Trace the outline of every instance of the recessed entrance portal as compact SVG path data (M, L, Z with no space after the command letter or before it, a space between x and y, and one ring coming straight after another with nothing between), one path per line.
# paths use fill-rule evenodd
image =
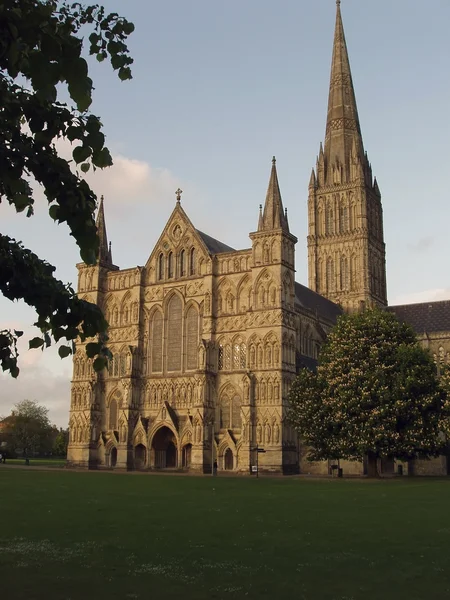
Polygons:
M114 468L116 466L117 462L117 450L114 446L111 450L110 455L110 467Z
M177 468L177 451L176 438L173 432L167 427L163 427L157 431L153 438L152 449L154 458L153 461L153 466L160 469L169 468Z
M135 468L138 469L144 469L146 466L147 455L147 451L144 445L140 444L135 447L134 453L135 455Z
M189 468L191 464L191 460L192 444L187 444L183 447L182 454L182 464L183 468Z
M234 460L232 451L229 447L225 452L224 457L224 469L227 470L233 470L233 466Z

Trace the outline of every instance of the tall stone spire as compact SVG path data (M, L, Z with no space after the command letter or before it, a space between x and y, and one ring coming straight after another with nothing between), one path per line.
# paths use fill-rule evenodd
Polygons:
M258 231L269 231L277 229L281 229L287 233L289 233L289 229L287 219L283 207L277 174L276 163L275 157L273 157L271 173L268 187L262 219L259 220Z
M99 252L98 261L103 264L112 265L111 247L108 244L106 228L104 212L104 198L102 194L101 198L98 212L96 221L98 237L99 237Z
M328 180L334 168L343 169L343 179L348 181L350 174L350 162L353 148L356 148L357 156L362 159L364 155L364 149L349 59L345 37L340 6L340 1L337 1L337 8L332 60L324 153L326 176Z
M340 0L337 0L336 17L332 58L325 143L320 149L315 172L311 176L309 186L308 213L308 267L310 288L342 306L346 311L356 311L366 306L387 305L385 251L381 197L378 185L373 179L371 166L364 148L341 13Z

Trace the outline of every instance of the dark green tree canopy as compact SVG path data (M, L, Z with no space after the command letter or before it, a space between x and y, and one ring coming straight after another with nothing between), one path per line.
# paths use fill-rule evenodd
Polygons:
M49 217L59 223L66 223L80 250L81 259L88 264L96 264L99 244L95 222L96 196L82 176L87 170L110 166L112 161L99 118L88 111L92 101L93 82L88 74L88 63L82 55L84 51L101 62L109 57L112 66L121 80L131 79L131 60L125 40L134 30L133 24L113 13L107 14L102 6L50 0L5 0L0 6L0 202L8 201L17 211L31 217L33 213L33 183L41 185L49 204ZM91 348L91 356L98 355L93 367L102 369L108 356L105 346L107 324L98 308L77 298L74 290L53 277L54 267L39 258L19 242L0 233L0 292L11 300L23 300L37 310L37 324L43 335L31 341L31 348L63 339L72 342L79 336L84 340L100 335L99 342ZM18 375L16 342L20 331L0 331L0 360L3 370L9 370L14 377ZM58 154L55 143L61 137L73 143L72 164ZM72 346L60 346L61 358L71 353ZM64 94L70 99L69 104L58 99Z
M17 451L21 452L24 456L31 456L36 453L48 450L53 436L53 428L50 423L48 416L48 409L40 405L35 401L23 400L15 405L10 416L6 417L2 422L2 434L7 444L7 448L13 452Z
M392 313L374 308L360 314L342 315L321 350L317 374L301 372L290 390L290 419L310 450L310 457L315 460L336 458L359 459L366 455L375 459L381 457L408 459L419 455L436 455L442 448L441 431L448 412L445 394L439 384L431 355L418 344L413 330L407 325L398 321Z

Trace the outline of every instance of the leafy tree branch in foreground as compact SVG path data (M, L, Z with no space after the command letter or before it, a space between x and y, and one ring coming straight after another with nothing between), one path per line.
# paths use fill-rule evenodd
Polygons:
M91 169L109 167L112 163L99 117L88 112L92 99L93 82L88 73L88 64L82 53L86 41L84 34L90 31L87 53L101 62L108 58L121 80L131 79L131 59L125 40L134 31L134 25L115 13L107 14L102 6L44 0L5 0L0 7L0 201L6 201L28 217L33 215L33 181L41 186L49 203L49 217L58 223L66 223L80 250L81 259L88 264L96 264L99 244L95 222L96 196L82 176ZM98 342L90 345L90 356L95 357L94 368L101 371L110 355L105 347L107 324L98 307L78 299L73 289L54 278L54 267L39 258L19 242L0 233L0 292L11 300L22 300L36 309L38 319L35 325L42 331L42 337L31 340L30 347L48 346L53 341L66 340L69 344L59 348L60 357L72 354L74 342L80 333L82 339L98 337ZM21 332L0 331L0 361L3 369L18 377L17 340ZM63 137L73 144L72 161L67 161L59 155L54 143ZM57 100L62 91L68 92L72 106Z

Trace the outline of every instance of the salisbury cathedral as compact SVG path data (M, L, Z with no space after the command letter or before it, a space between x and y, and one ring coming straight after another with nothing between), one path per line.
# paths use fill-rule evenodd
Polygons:
M95 375L81 343L75 354L71 396L69 464L94 468L149 469L173 468L209 472L215 462L219 470L250 473L257 460L262 471L290 473L299 472L326 473L330 465L307 463L296 433L285 419L289 387L300 368L314 368L322 342L342 311L357 311L376 305L387 308L385 253L381 194L364 147L338 0L325 139L310 179L308 201L308 258L309 288L295 282L295 238L284 210L274 157L265 202L255 220L255 231L249 234L251 246L239 251L196 229L181 205L181 189L176 192L175 207L145 265L124 270L114 265L107 239L103 198L100 205L97 221L100 243L99 263L94 267L79 263L78 293L81 298L97 303L106 314L113 357L108 370ZM413 325L422 342L435 354L438 364L448 361L450 349L450 301L388 308ZM443 459L429 462L426 470L438 474L447 472ZM363 465L354 462L348 469L363 473ZM416 461L418 473L423 461Z

